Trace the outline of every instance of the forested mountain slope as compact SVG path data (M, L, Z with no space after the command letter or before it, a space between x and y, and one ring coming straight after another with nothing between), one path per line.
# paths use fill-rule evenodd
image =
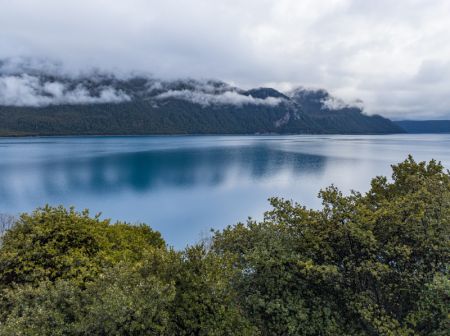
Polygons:
M450 133L450 120L403 120L393 122L402 128L408 133Z
M114 76L101 74L74 77L33 73L0 74L0 136L31 135L134 135L167 134L298 134L329 133L364 134L403 133L402 129L389 120L380 116L367 116L359 106L350 106L331 96L324 90L314 90L298 89L286 94L267 88L244 90L219 81L201 81L191 80L161 81L146 77L118 78Z

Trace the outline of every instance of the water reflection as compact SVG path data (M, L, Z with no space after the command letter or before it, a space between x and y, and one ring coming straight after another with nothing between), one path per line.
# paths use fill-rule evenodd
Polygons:
M393 136L308 136L224 137L141 137L0 139L0 212L13 214L34 209L47 203L89 208L94 212L102 212L113 219L144 222L161 231L168 242L178 248L196 241L201 233L211 228L219 228L244 220L249 216L258 217L267 209L267 198L273 196L290 198L312 207L321 205L316 196L319 189L334 183L346 192L352 189L365 191L369 186L370 178L376 175L390 175L390 165L402 160L411 152L419 160L439 159L449 168L450 162L450 135L426 136L397 135Z
M256 180L269 178L283 171L290 170L293 174L312 173L319 173L325 165L326 157L317 155L288 152L266 145L224 148L189 148L108 154L90 157L73 157L69 155L24 165L20 163L8 164L0 164L0 193L5 200L24 189L54 198L65 193L84 193L105 194L127 190L138 192L146 192L168 187L187 188L204 185L212 187L225 183L230 174L236 172L248 179ZM21 176L22 183L10 183L17 180L17 176Z

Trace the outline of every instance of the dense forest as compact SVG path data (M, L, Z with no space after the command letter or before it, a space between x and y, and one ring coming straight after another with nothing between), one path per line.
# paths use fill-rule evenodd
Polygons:
M70 78L37 74L26 74L4 75L0 74L0 105L0 136L61 135L145 135L168 134L322 134L372 134L403 133L404 130L389 120L378 115L367 116L360 107L343 103L323 90L308 90L300 88L286 94L267 88L244 90L219 81L197 81L193 80L159 81L144 77L135 77L124 79L103 75L86 78Z
M312 335L448 335L450 295L449 263L450 251L450 174L437 162L416 162L410 157L393 168L392 179L377 177L372 180L370 190L364 194L356 192L344 196L334 185L319 192L324 206L318 210L308 209L294 202L276 198L270 200L272 206L261 221L249 220L212 233L211 238L179 252L168 247L159 233L146 226L111 222L74 209L46 206L15 220L7 215L0 218L5 228L1 237L0 254L0 335L6 335Z
M403 120L401 121L395 121L394 123L401 127L408 133L450 133L450 120Z

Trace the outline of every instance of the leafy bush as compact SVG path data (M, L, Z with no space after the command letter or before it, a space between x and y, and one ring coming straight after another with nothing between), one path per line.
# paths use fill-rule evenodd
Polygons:
M234 271L226 260L209 252L201 245L192 247L183 252L176 252L167 248L159 233L144 225L133 226L122 223L111 224L109 220L100 220L98 216L90 217L88 211L77 212L73 209L46 206L29 214L23 214L12 229L8 230L2 239L0 249L0 335L193 335L246 335L251 328L241 314L229 285L230 273Z
M273 208L260 223L250 221L246 224L239 224L215 234L213 247L217 254L232 253L239 261L236 267L241 270L234 283L248 316L260 329L263 335L410 335L416 333L427 335L441 327L448 318L448 285L443 279L448 279L448 265L450 253L450 176L438 162L417 163L411 158L393 168L392 183L384 177L373 178L370 190L365 195L355 192L346 197L334 186L320 192L324 207L320 211L310 210L292 202L275 198L271 200ZM441 294L433 290L437 285Z
M46 206L42 209L38 209L31 214L23 214L12 229L6 232L2 239L2 245L0 251L0 287L15 284L35 283L48 280L53 281L60 279L72 279L81 283L95 278L103 268L114 264L122 260L138 260L142 255L143 251L156 247L161 247L165 244L159 233L152 230L147 226L130 226L119 223L112 226L109 220L100 220L98 216L91 218L87 210L80 213L72 209Z
M15 225L1 238L0 255L0 335L320 335L446 335L449 329L450 193L450 175L435 161L417 163L411 157L393 168L392 180L382 177L373 178L370 190L364 194L353 192L346 197L334 185L322 191L323 209L311 210L293 202L275 198L271 199L272 210L268 211L260 223L252 220L215 232L209 247L199 244L178 252L167 247L159 234L144 225L134 226L91 217L87 211L79 213L72 209L46 207L21 216Z

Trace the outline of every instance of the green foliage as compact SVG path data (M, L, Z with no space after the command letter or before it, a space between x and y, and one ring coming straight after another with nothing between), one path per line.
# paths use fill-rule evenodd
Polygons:
M373 180L371 189L365 196L357 193L345 197L335 186L322 191L323 210L308 210L298 204L275 198L271 200L273 210L266 213L264 221L260 223L249 221L246 225L240 224L217 233L214 239L214 250L218 253L233 253L240 262L236 265L241 271L234 284L239 292L249 319L259 326L263 335L392 335L431 334L449 322L445 310L448 305L448 294L437 294L446 290L442 279L448 279L450 212L450 178L441 165L432 160L429 164L417 163L411 158L393 168L393 182L379 176Z
M233 269L229 261L209 253L203 246L195 246L182 253L167 249L159 234L144 225L134 226L121 223L113 224L96 216L92 218L87 211L79 213L73 209L55 208L47 206L32 213L22 215L13 228L6 232L0 244L0 335L248 335L252 330L247 320L243 318L235 299L236 295L230 288L229 283Z
M254 335L255 331L243 316L236 301L236 293L230 290L230 280L235 272L232 267L231 260L208 252L202 244L185 249L181 256L181 261L174 270L174 275L177 291L173 305L171 335L202 335L207 336L230 335Z
M450 279L448 276L448 271L444 274L440 273L436 274L431 282L427 284L421 293L417 302L417 309L413 311L409 314L407 319L419 333L425 335L442 336L447 335L450 328Z
M213 236L210 248L201 243L179 252L168 249L158 233L145 226L117 224L70 209L47 207L22 215L15 225L3 235L0 248L0 335L284 335L448 335L450 282L449 274L450 244L450 175L435 161L417 163L411 157L393 168L392 181L380 176L373 179L370 190L365 194L354 192L345 197L334 185L322 191L323 209L311 210L293 202L275 198L271 199L272 210L268 211L261 222L252 221L229 227Z
M57 336L70 335L77 335L74 331L77 328L78 318L85 302L80 288L75 284L65 280L61 280L54 283L46 281L33 285L29 284L3 289L1 293L0 308L0 334L6 336L42 336L53 335Z
M169 315L168 309L172 303L175 290L173 284L163 282L155 275L146 273L141 270L131 270L126 266L113 268L107 271L96 281L88 287L84 294L90 298L80 321L80 328L85 335L161 335L167 331Z
M6 285L28 283L36 283L40 281L61 279L73 279L82 282L95 278L102 268L122 260L138 260L146 249L155 247L161 247L165 244L159 233L153 231L147 226L132 226L121 224L111 225L109 220L100 220L98 215L91 219L88 211L76 212L73 208L68 210L61 207L54 208L48 206L34 211L31 215L23 214L12 229L6 232L2 239L2 244L0 248L0 287Z
M147 274L140 269L130 269L128 265L117 265L107 270L95 280L87 284L84 290L71 281L65 280L59 280L54 283L44 282L35 287L28 285L21 286L4 291L1 306L3 313L0 329L0 335L17 335L18 330L24 335L162 335L167 331L169 314L167 310L173 299L174 289L173 284L165 284L154 276Z

